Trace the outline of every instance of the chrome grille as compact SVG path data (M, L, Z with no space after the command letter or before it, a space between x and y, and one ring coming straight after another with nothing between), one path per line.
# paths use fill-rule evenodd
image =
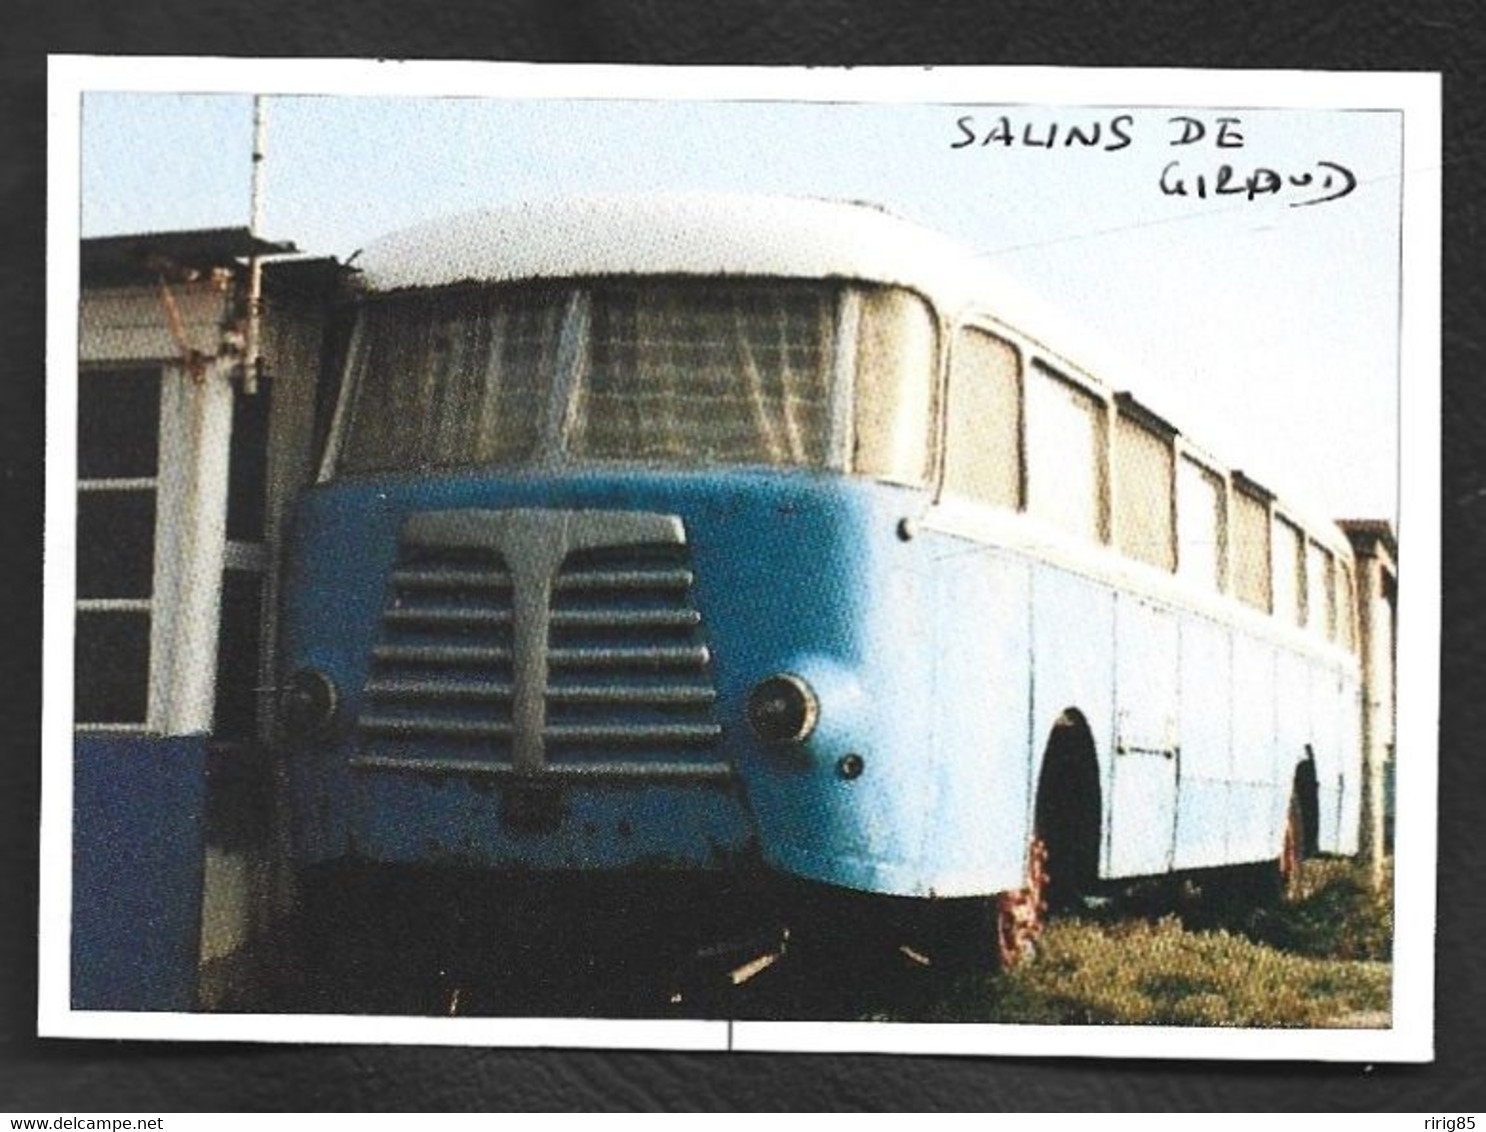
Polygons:
M378 641L372 649L360 720L361 751L353 763L361 768L493 775L728 779L729 768L706 757L722 733L715 717L710 654L691 592L694 580L682 525L675 517L636 512L482 511L425 512L407 520Z
M568 553L553 581L550 602L545 744L549 764L612 758L681 757L709 747L722 733L714 717L709 650L702 634L701 618L691 599L693 576L684 544L592 548Z
M391 600L383 615L380 639L373 649L359 722L364 750L388 754L414 747L457 745L466 756L478 747L483 758L509 760L513 728L514 668L512 576L495 550L404 545L392 579Z

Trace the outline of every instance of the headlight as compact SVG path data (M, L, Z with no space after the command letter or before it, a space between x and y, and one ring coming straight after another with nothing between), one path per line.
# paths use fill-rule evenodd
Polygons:
M329 732L338 708L339 694L333 681L323 673L313 668L304 668L295 672L282 691L280 701L282 727L285 734L291 740L322 738Z
M750 724L763 742L774 744L792 744L804 741L815 729L819 714L818 700L812 688L800 677L786 672L766 678L756 686L749 697L747 712Z

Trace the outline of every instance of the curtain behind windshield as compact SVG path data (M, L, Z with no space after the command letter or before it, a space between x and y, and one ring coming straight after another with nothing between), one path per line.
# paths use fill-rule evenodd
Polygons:
M818 465L825 464L830 427L829 399L837 288L815 284L662 281L597 287L592 296L587 358L571 434L570 450L578 456L656 461Z
M529 456L536 447L552 384L566 291L548 287L528 287L401 297L370 304L365 312L356 364L359 371L355 404L339 464L345 471L412 470L442 466L511 462Z

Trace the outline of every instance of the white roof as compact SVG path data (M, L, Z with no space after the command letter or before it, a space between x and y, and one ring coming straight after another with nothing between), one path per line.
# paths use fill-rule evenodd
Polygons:
M393 234L369 246L357 262L367 289L379 292L477 282L503 282L538 278L643 274L752 275L850 279L911 286L952 309L973 291L972 276L985 277L967 250L940 234L869 205L790 197L661 194L567 198L486 209L426 223Z

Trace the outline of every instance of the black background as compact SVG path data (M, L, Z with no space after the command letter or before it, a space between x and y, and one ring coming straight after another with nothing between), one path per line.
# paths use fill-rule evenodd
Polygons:
M757 0L552 3L548 0L260 0L24 3L9 9L0 77L0 218L5 269L0 335L0 630L6 633L0 655L0 1110L54 1112L285 1109L778 1109L1182 1109L1401 1110L1448 1114L1483 1109L1482 1065L1486 1063L1482 826L1483 784L1482 551L1486 480L1483 470L1481 168L1486 135L1486 23L1478 3L1307 3L909 2L770 4ZM44 378L45 60L46 53L345 56L708 64L1035 64L1443 71L1445 77L1444 590L1436 1062L1433 1066L1301 1065L654 1053L40 1041L34 1038L39 747Z

